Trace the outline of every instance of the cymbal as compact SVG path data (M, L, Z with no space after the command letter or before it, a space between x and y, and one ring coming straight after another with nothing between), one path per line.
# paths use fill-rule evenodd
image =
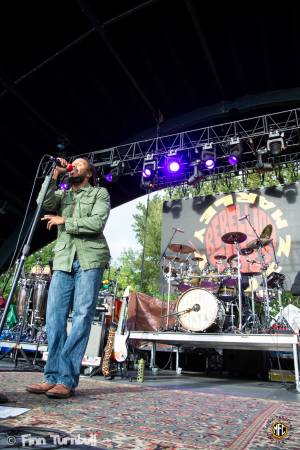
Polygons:
M218 254L213 257L218 261L226 259L225 260L227 259L225 255Z
M241 272L241 275L246 276L251 276L249 277L253 276L257 276L261 275L261 272Z
M271 224L268 224L263 230L261 234L260 235L260 239L270 239L270 236L271 238L273 228Z
M250 255L250 254L254 252L254 250L255 249L246 247L242 249L241 248L240 254L244 256Z
M225 234L221 237L222 241L226 243L227 244L241 243L245 241L247 239L247 235L243 233L236 231L234 232L230 232Z
M190 246L183 244L170 244L168 247L169 249L175 253L185 253L185 254L194 252L194 251Z
M205 259L203 258L198 256L196 257L192 257L191 260L194 261L202 261Z
M230 263L234 260L232 259L235 259L239 256L236 254L231 255L229 258L228 256L227 262Z
M251 241L250 241L247 246L246 248L250 249L257 250L261 247L263 247L271 243L272 241L272 239L255 239Z
M179 257L169 255L164 257L166 258L164 259L170 260L170 261L179 263L186 262L186 260L184 259L182 259Z

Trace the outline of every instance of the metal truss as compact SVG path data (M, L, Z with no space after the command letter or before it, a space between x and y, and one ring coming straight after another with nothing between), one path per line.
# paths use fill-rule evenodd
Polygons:
M158 167L162 167L164 157L174 155L181 159L184 170L176 176L168 177L160 176L156 186L160 187L183 183L190 177L192 170L191 163L196 160L201 160L201 152L205 146L213 146L216 152L216 169L211 173L207 173L207 177L217 176L221 174L234 174L236 167L230 166L227 162L227 158L230 152L230 145L239 139L245 144L241 166L241 170L254 170L257 162L257 155L260 151L265 154L267 140L271 134L283 136L286 146L282 158L292 158L292 162L299 161L299 154L295 152L295 147L299 146L300 108L289 110L201 128L121 145L74 156L73 158L88 157L100 171L107 167L113 167L119 164L122 168L122 175L133 175L142 173L144 160L157 159ZM268 158L272 164L281 164L281 157Z

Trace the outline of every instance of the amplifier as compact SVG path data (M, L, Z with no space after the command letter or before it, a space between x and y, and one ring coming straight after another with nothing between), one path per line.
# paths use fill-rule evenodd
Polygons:
M101 322L92 322L91 329L89 339L83 360L81 365L88 366L100 366L101 359L100 356L102 356L104 345L105 325ZM68 319L67 326L68 335L72 327L72 319Z

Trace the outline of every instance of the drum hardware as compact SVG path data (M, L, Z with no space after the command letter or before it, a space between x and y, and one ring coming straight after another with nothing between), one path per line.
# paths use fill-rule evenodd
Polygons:
M230 258L229 256L227 260L228 264L230 264L235 260L237 259L237 254L234 254L230 256Z
M262 276L263 283L263 287L265 294L266 302L264 303L265 321L265 328L269 328L270 324L270 301L268 291L268 283L266 271L267 271L268 265L266 264L265 257L262 251L263 248L271 243L272 243L273 252L276 265L278 265L275 250L273 243L273 239L271 239L273 228L271 224L267 225L263 230L259 236L248 217L250 216L245 216L246 220L256 236L256 239L250 242L246 247L257 251L260 259Z
M259 318L256 313L255 311L254 290L254 286L253 282L254 280L254 276L256 276L256 273L251 273L250 278L251 276L251 312L248 316L244 324L243 329L247 328L247 326L250 326L253 333L258 333L260 329L261 326Z
M225 306L226 314L227 314L230 312L229 316L230 320L230 326L225 329L224 332L228 333L232 332L236 333L237 332L237 328L235 324L235 317L234 310L235 306L237 308L236 300L230 302L226 302Z
M234 232L230 232L225 234L221 237L222 241L226 243L227 244L232 244L236 246L237 259L238 277L238 299L239 319L239 331L243 330L242 329L242 293L241 278L240 245L243 242L247 239L247 235L243 233L236 231Z

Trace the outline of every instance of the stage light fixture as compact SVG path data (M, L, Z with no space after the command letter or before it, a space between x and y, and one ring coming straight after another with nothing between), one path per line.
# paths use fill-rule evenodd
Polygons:
M196 162L192 163L193 169L193 173L189 178L187 182L190 185L194 185L198 183L203 177L203 173L200 169L198 165L201 162L199 161L194 161Z
M144 179L153 179L156 173L157 168L157 164L156 160L148 161L145 160L143 166L142 175Z
M230 142L229 143L231 147L230 152L228 158L228 163L231 165L237 165L240 161L243 151L243 144L240 140L239 138L231 138Z
M210 170L214 169L216 162L216 152L214 148L213 149L213 144L209 143L205 144L204 144L202 151L201 158L205 168L209 170Z
M123 171L123 163L120 161L114 161L109 167L103 168L103 177L108 183L112 183L117 181L122 173Z
M275 156L280 154L285 147L284 138L283 140L284 134L285 133L281 133L278 131L271 131L269 135L269 139L267 141L267 149L271 154Z
M268 152L266 148L262 148L257 150L257 155L258 161L256 165L256 169L259 171L264 172L271 171L273 170L273 166L271 163L263 161L263 155Z
M175 174L179 172L181 166L179 157L174 156L167 156L165 164L166 170L171 174Z
M66 182L63 182L59 183L59 189L65 191L66 191L70 188L70 184Z

